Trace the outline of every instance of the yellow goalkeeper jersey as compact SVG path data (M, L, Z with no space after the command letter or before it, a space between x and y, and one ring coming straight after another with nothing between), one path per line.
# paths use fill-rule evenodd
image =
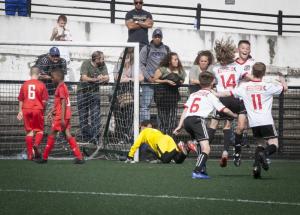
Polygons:
M174 149L178 151L179 151L176 144L173 139L173 138L168 135L163 134L162 132L156 129L150 128L146 128L142 131L141 131L138 137L132 146L128 155L128 156L133 157L136 151L140 146L140 145L144 143L149 145L154 152L160 157L165 152L170 152L174 150Z

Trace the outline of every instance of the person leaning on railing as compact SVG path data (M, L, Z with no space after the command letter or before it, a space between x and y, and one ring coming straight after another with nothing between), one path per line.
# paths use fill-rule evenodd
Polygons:
M190 94L191 94L198 91L201 87L200 86L199 76L202 72L209 71L211 66L213 62L213 54L208 50L203 50L205 51L200 51L195 59L194 63L190 70L189 75L189 82L190 86L189 88Z
M79 115L80 128L82 136L82 140L86 142L91 142L96 144L99 138L100 130L100 103L99 84L104 83L108 83L109 79L108 73L106 65L104 61L104 56L103 52L99 51L94 51L90 59L84 61L81 66L80 73L80 84L78 85L77 96L78 111ZM89 125L89 117L91 122L91 125Z
M133 107L134 103L133 96L133 86L134 76L133 78L134 70L134 54L132 48L128 48L127 54L125 58L125 63L122 71L120 69L123 56L125 52L122 52L118 62L115 66L113 71L115 80L116 82L121 72L122 72L120 81L119 88L117 92L117 99L114 113L115 125L116 125L115 132L116 136L119 140L124 142L129 143L130 139L132 135L131 133L133 122Z
M57 68L61 69L64 73L66 76L67 72L67 64L65 59L60 57L60 52L58 48L57 47L53 47L49 50L49 54L44 54L39 56L35 63L35 66L39 68L41 71L39 78L42 82L44 82L47 88L49 96L50 95L54 95L54 92L55 88L51 80L51 71Z
M144 78L144 83L141 87L142 89L141 100L140 121L149 120L151 119L150 109L154 94L154 86L152 85L153 81L154 74L163 58L170 52L170 48L162 42L163 36L161 29L155 29L152 35L152 40L150 44L143 47L140 53L140 72Z
M161 61L159 69L157 69L154 75L154 82L160 84L155 87L154 100L157 106L158 114L160 121L160 130L167 134L172 134L173 129L176 127L177 117L177 106L180 99L179 88L184 82L186 75L180 60L179 59L178 54L174 52L171 52Z

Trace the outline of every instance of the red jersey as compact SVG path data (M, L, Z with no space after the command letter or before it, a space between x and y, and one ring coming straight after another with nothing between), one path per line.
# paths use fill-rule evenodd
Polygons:
M45 106L44 102L48 100L48 93L45 84L38 80L34 79L25 82L21 87L20 92L18 98L18 100L23 102L22 109L33 109L38 110L36 109L42 110L46 107Z
M62 104L61 100L64 99L65 99L66 104L65 115L65 120L70 119L71 117L71 106L70 101L69 92L65 83L60 83L57 87L55 92L54 105L55 116L55 120L60 120L61 118L62 108Z

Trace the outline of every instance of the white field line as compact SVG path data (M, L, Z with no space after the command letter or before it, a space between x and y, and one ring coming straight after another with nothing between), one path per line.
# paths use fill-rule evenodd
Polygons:
M291 202L269 201L252 200L242 199L233 199L223 198L201 197L186 196L164 195L156 195L140 194L122 193L118 193L96 192L73 191L57 190L41 190L19 189L1 189L0 187L0 192L9 192L30 193L34 193L55 194L78 195L102 196L117 197L130 197L134 198L165 199L173 199L186 200L190 200L197 201L195 200L208 201L234 202L252 204L275 205L300 206L300 202Z

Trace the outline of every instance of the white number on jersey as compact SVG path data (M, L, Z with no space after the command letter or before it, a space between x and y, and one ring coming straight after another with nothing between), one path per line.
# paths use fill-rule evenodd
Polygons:
M36 96L36 91L35 93L36 86L34 85L28 85L28 99L34 100Z

